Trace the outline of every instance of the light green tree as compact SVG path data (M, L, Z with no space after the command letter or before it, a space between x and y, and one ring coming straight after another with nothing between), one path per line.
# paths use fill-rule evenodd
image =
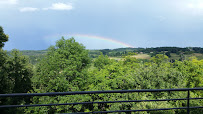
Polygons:
M94 66L99 69L99 70L104 68L104 66L112 63L112 59L111 61L107 55L104 56L103 53L99 53L101 54L94 60Z
M33 80L33 89L34 87L33 93L57 92L80 91L83 91L86 86L87 77L86 76L87 72L86 68L90 62L90 59L88 55L88 52L83 45L76 42L74 38L66 39L63 36L61 39L57 41L55 46L51 46L48 51L47 54L36 67L35 75L34 76L32 80ZM42 97L38 98L38 97L33 98L33 103L36 104L36 103L43 104L57 102L63 103L68 102L75 101L73 100L77 98L75 96L71 97L67 97L63 96L65 97L54 97L50 98ZM63 106L65 107L47 107L43 109L40 109L40 113L44 113L67 112L68 110L72 110L67 106ZM30 111L39 111L39 107L37 108L31 108L26 112L30 114ZM78 109L71 109L74 110L81 110L76 107Z
M161 62L167 62L168 60L168 56L167 56L163 54L158 54L150 59L152 60L152 61L159 65Z

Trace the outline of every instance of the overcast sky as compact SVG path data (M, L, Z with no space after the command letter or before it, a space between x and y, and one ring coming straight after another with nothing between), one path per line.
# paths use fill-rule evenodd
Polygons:
M125 47L124 43L130 46L137 47L153 47L168 46L187 47L192 46L199 47L203 47L203 0L0 0L0 26L4 27L4 32L9 35L9 40L5 45L4 49L9 50L16 48L22 50L38 50L47 49L50 45L54 45L54 42L64 36L68 39L76 34L82 34L75 37L76 41L84 44L87 49L100 49ZM106 38L106 40L98 39L99 38ZM99 36L97 37L89 37L87 36Z

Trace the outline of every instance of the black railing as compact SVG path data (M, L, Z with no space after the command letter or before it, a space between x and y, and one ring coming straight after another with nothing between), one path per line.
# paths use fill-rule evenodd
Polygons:
M28 107L45 106L54 106L65 105L69 105L88 104L94 104L115 103L135 102L144 102L163 101L175 101L186 100L187 102L187 107L169 108L151 109L133 110L125 110L107 111L101 111L83 112L78 112L81 113L85 113L83 114L90 113L106 113L125 112L131 112L146 111L150 111L167 110L186 109L188 114L190 113L190 109L203 108L203 106L190 107L190 100L192 100L203 99L203 98L190 98L190 91L202 91L203 89L203 88L185 88L181 89L158 89L140 90L121 90L103 91L90 91L72 92L62 92L44 93L25 93L7 94L0 94L0 98L5 97L22 97L45 96L56 96L71 95L75 95L92 94L96 94L115 93L130 93L139 92L137 93L146 92L162 92L181 91L187 91L187 98L166 99L147 100L133 100L115 101L110 101L92 102L83 102L71 103L53 104L44 104L18 105L0 105L0 108L4 108L21 107Z

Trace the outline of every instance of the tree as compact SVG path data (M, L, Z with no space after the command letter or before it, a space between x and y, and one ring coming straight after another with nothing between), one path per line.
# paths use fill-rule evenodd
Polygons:
M29 62L28 58L22 55L19 51L15 50L12 51L11 56L8 56L4 50L1 48L5 45L3 44L8 41L8 35L5 34L2 27L0 25L0 94L13 93L26 93L31 90L31 82L30 78L32 77L32 66ZM9 105L13 104L18 105L16 104L21 104L24 102L29 102L29 99L19 98L15 97L17 98L0 98L0 105L4 105L9 104ZM16 113L22 110L14 109L1 109L0 112L3 113L11 113L15 112Z
M31 80L30 80L33 74L32 71L32 66L33 65L29 64L29 59L25 56L24 56L16 50L13 50L10 57L6 55L6 52L2 50L1 50L0 54L1 58L0 69L0 94L13 93L26 93L32 89L31 84ZM18 105L26 102L26 103L30 102L28 98L22 98L16 97L14 98L4 98L0 99L0 105ZM10 113L17 112L22 113L20 109L3 109L2 108L1 113Z
M29 62L29 58L27 56L23 56L22 53L21 53L17 50L12 50L11 56L8 61L9 68L8 66L7 71L9 71L8 76L9 74L10 80L11 78L13 82L12 83L14 84L13 88L12 93L26 93L30 90L31 90L32 86L31 88L31 80L30 80L33 74L32 70L32 66Z
M7 62L8 64L8 58L7 60L8 56L7 57L6 52L0 49L0 75L1 73L0 78L0 94L6 93L10 93L11 91L11 89L9 85L11 85L10 81L9 80L7 69L8 67Z
M94 60L94 66L98 68L99 70L104 68L105 65L111 64L111 61L106 54L104 57L103 53L99 53L101 54Z
M163 54L158 54L150 59L152 60L152 61L159 65L160 63L165 61L165 63L168 59L168 56L167 56Z
M4 47L4 42L8 41L8 36L4 34L3 28L0 26L0 75L1 73L0 78L0 93L6 93L10 90L8 89L9 87L9 83L5 80L8 80L6 76L6 71L5 69L8 56L7 56L5 51L2 50L3 45Z
M8 35L5 34L3 29L0 25L0 49L4 46L4 42L7 42L8 40Z
M32 80L33 82L33 89L34 87L33 93L58 92L77 91L83 91L86 86L87 75L85 74L87 73L86 69L89 63L90 63L90 59L88 55L88 52L83 45L76 42L74 38L67 39L67 40L62 37L61 39L57 41L55 46L51 46L48 50L47 54L44 59L42 59L38 65L36 67L35 74ZM74 97L75 96L71 97L61 96L63 97L52 97L47 100L46 98L40 97L41 98L35 97L33 99L33 104L45 104L53 102L58 102L63 103L77 99ZM63 107L46 107L42 110L40 110L41 113L52 113L59 112L57 113L67 112L67 110L70 110L67 105ZM32 110L39 111L39 110L37 106L36 108L31 108L26 112L30 114Z
M73 83L76 79L80 79L83 74L82 73L86 66L89 64L90 60L88 56L88 52L83 45L76 42L74 38L67 39L67 40L62 37L61 39L57 41L55 46L51 46L48 51L47 54L44 59L43 58L37 66L36 71L34 78L37 81L33 83L37 84L37 87L40 87L43 92L51 92L74 91L74 89L70 87L69 82ZM59 81L63 81L63 83L61 82ZM75 85L79 86L78 84Z

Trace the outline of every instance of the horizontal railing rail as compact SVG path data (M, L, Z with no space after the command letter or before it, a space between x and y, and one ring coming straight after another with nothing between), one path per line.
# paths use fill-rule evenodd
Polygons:
M183 88L179 89L151 89L133 90L119 90L101 91L87 91L69 92L61 92L43 93L23 93L5 94L0 94L0 98L5 97L24 97L43 96L57 96L72 95L76 95L93 94L97 94L116 93L130 93L139 92L137 93L144 92L162 92L181 91L187 91L187 98L166 99L145 100L132 100L114 101L104 101L86 102L67 103L55 104L37 104L19 105L0 105L0 108L6 108L23 107L27 107L46 106L54 106L67 105L71 105L88 104L92 104L117 103L136 102L151 102L158 101L156 102L163 101L175 101L186 100L187 102L187 107L169 108L152 109L134 110L125 110L107 111L101 111L83 112L77 112L80 113L105 113L124 112L130 112L145 111L149 111L168 110L172 110L183 109L187 109L187 113L189 114L190 113L190 109L201 108L203 108L203 106L190 107L190 100L198 100L203 99L203 98L190 98L190 91L202 91L203 89L203 88Z

